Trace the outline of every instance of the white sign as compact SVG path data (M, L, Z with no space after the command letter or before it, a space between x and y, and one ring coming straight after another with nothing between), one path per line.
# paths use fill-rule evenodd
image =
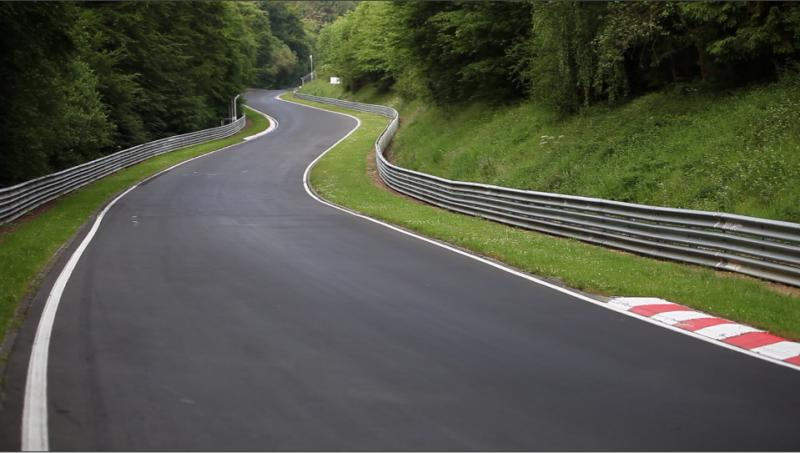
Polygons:
M336 85L341 84L341 81L339 77L330 77L330 84L332 84Z

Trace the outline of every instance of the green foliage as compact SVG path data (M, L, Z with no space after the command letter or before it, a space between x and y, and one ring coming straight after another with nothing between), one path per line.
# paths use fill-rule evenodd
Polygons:
M318 46L323 72L342 77L347 88L353 92L366 84L380 82L384 88L393 87L408 97L424 96L444 102L465 100L477 96L494 96L511 97L523 95L526 89L519 84L517 46L526 41L529 31L530 4L522 2L430 2L399 3L377 2L362 2L355 10L345 14L320 32Z
M252 3L238 3L245 18L247 29L252 32L252 38L256 46L255 71L255 82L257 86L279 86L293 79L298 62L297 57L285 43L272 34L269 15L265 10Z
M408 98L423 97L444 105L478 98L507 101L530 95L534 100L565 114L598 102L617 103L670 85L702 80L718 88L734 87L757 81L774 80L782 67L800 56L800 4L785 2L589 2L532 0L524 2L361 2L358 7L320 30L318 45L323 72L342 77L349 92L377 82L385 89L391 88Z
M553 105L556 109L565 110L572 109L580 103L582 98L588 100L592 88L597 58L592 49L592 42L599 26L602 14L607 8L606 3L589 3L555 2L536 6L533 23L532 59L529 78L533 81L532 92L534 98Z
M425 75L426 86L436 102L456 102L478 97L493 97L512 98L524 95L526 90L516 83L515 71L518 67L516 51L519 45L527 41L530 32L531 4L524 2L467 2L402 3L400 7L404 10L403 20L414 62L420 66L419 72Z
M352 10L358 5L359 1L343 0L303 0L287 2L290 8L300 18L308 34L312 36L317 36L322 29L339 17Z
M286 2L266 1L260 1L259 6L268 13L272 33L279 42L283 43L283 47L278 43L276 54L277 59L275 72L276 78L272 81L275 86L295 86L300 77L310 72L309 56L311 52L311 40L307 35L300 19L289 7Z
M0 182L14 182L96 156L109 144L114 125L108 120L106 108L100 101L97 79L81 56L87 46L85 36L78 27L80 12L74 5L66 3L48 5L12 3L1 3L0 8L0 23L4 33L0 47L3 63L0 67L0 110L3 120L0 124Z
M795 53L800 45L797 39L800 31L800 9L785 3L771 2L736 2L717 5L706 3L680 3L680 10L689 27L700 27L705 25L716 30L707 32L710 36L707 49L710 54L729 61L756 57L763 53L774 55L787 55Z
M782 66L800 54L800 4L760 2L626 2L606 3L546 2L534 6L530 64L527 73L535 99L551 105L561 111L570 112L594 102L605 100L613 103L629 96L642 94L675 83L700 79L720 87L736 86L759 80L774 80Z
M227 117L230 99L249 85L286 86L308 70L302 63L309 53L309 42L298 16L281 3L223 2L107 2L82 4L0 3L0 22L5 35L0 47L0 87L2 118L0 125L0 185L12 184L96 158L100 155L161 137L218 125Z
M322 30L318 39L318 48L321 64L320 71L341 77L349 90L356 90L366 84L379 81L389 85L402 76L409 62L407 56L399 53L400 48L392 45L403 39L403 29L397 20L399 11L396 5L386 2L363 2L355 9Z

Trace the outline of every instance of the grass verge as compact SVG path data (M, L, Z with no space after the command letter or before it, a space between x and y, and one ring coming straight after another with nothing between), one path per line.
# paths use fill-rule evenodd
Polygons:
M104 178L56 200L35 215L25 217L2 227L0 231L0 338L4 338L12 323L22 321L14 318L19 303L38 287L40 277L56 253L99 208L123 190L164 169L183 161L242 141L244 137L263 131L269 126L268 120L253 110L246 107L248 124L243 130L233 136L181 149L152 158Z
M752 325L792 339L800 339L800 297L780 292L780 287L752 279L709 269L646 258L512 227L410 201L406 198L379 187L372 180L368 167L374 141L386 125L386 118L302 100L288 93L283 99L358 116L363 125L317 163L310 175L310 182L316 192L325 199L367 215L506 263L529 273L560 280L570 287L601 295L650 296L659 297L727 318Z

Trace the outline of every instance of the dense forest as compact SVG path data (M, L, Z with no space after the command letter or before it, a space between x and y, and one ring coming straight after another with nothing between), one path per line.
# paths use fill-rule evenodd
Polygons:
M262 1L258 2L174 2L0 3L0 20L4 34L0 75L3 121L0 127L0 185L12 184L156 138L217 125L228 115L229 100L247 86L270 87L292 86L309 68L309 55L313 53L322 73L341 76L348 90L368 85L437 104L452 104L480 98L498 102L529 99L566 114L596 103L616 104L667 86L693 90L698 82L721 90L776 78L797 66L800 46L800 4L760 2L701 3L673 2L446 2Z
M76 164L130 146L166 136L218 125L228 115L229 100L248 86L277 87L296 85L298 78L309 71L308 58L313 46L312 33L355 5L351 2L126 2L54 3L0 2L0 26L4 34L0 51L0 96L3 121L0 125L0 186L9 185Z
M502 100L529 98L563 112L574 112L587 105L600 102L616 103L666 86L700 82L723 90L757 81L774 80L800 56L800 3L786 2L519 2L364 2L320 32L319 49L320 71L341 76L347 89L353 91L369 83L393 89L408 99L419 97L441 104L466 101L478 97Z

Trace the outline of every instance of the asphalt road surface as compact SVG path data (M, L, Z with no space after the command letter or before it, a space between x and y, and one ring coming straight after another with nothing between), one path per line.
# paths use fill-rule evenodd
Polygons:
M274 133L174 169L130 192L110 210L66 287L55 322L49 358L49 446L56 450L525 450L597 449L678 450L800 449L800 373L663 329L591 304L340 211L312 199L303 189L302 176L307 164L355 126L351 118L274 100L276 92L254 91L246 94L248 104L275 117L281 125ZM8 383L12 391L24 383L26 352L37 317L30 316L9 364ZM17 434L20 403L12 398L5 411L5 445L19 449Z

